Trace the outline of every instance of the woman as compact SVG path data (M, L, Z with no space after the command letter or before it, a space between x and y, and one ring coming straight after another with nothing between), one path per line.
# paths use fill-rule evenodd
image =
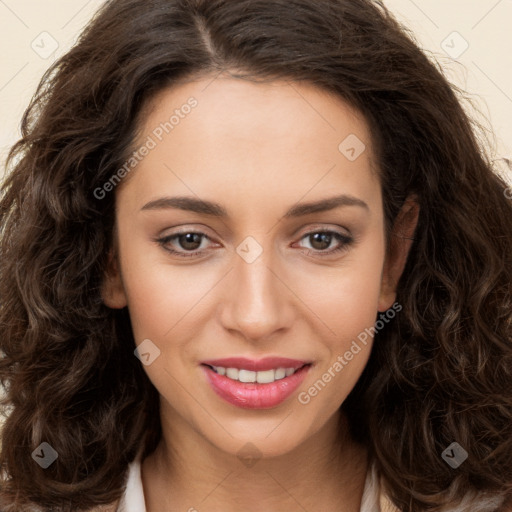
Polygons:
M2 269L0 277L1 373L9 413L2 431L2 510L123 510L127 512L190 510L453 511L506 511L512 508L512 206L506 185L492 170L450 85L380 3L363 0L152 0L113 0L105 4L74 48L48 71L23 120L23 139L12 149L0 207Z

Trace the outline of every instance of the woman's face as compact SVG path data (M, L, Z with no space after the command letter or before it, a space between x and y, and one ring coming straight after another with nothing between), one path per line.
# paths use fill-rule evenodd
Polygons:
M344 102L311 85L283 82L261 83L221 77L194 81L170 88L153 99L137 141L137 166L115 192L119 272L114 268L103 292L106 305L117 308L128 306L134 334L146 372L161 396L162 419L195 432L223 451L234 454L249 441L267 456L285 453L302 443L328 423L354 386L366 364L373 341L367 330L374 326L378 312L392 307L395 297L385 258L384 216L380 185L374 169L369 131L362 117Z

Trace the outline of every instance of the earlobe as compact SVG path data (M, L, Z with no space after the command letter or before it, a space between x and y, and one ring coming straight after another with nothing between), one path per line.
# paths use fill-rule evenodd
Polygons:
M383 312L390 308L393 304L396 298L397 286L406 264L408 255L414 239L414 233L417 225L419 214L419 206L416 196L409 196L403 205L397 216L394 224L389 242L388 250L383 268L380 297L379 298L378 311Z
M127 306L127 300L118 262L112 251L109 251L107 268L104 274L101 289L101 293L102 299L105 305L113 309L120 309Z

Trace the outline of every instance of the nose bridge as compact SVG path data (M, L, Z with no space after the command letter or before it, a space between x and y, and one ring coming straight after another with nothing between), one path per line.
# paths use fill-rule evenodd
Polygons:
M229 295L223 313L223 320L225 328L238 330L247 338L256 340L267 337L277 330L290 325L291 313L289 299L286 289L275 274L274 266L275 260L270 247L265 248L253 240L246 240L237 247L237 253L234 258L234 267L230 277Z

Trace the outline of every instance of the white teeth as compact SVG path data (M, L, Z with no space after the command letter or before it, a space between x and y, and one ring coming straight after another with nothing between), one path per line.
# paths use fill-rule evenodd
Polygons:
M256 378L258 383L270 383L274 382L275 378L275 371L271 369L271 370L264 371L260 371L256 372Z
M278 380L285 378L286 374L286 369L284 368L279 368L275 370L275 379Z
M240 369L239 372L238 379L240 382L251 383L256 382L256 372L242 369Z
M293 368L280 368L261 371L253 371L242 369L213 366L213 370L220 375L224 375L230 379L239 381L243 383L254 383L256 382L261 384L270 383L290 376L294 374L296 370Z
M239 374L239 370L236 368L227 368L226 371L226 376L229 378L234 380L238 380Z

